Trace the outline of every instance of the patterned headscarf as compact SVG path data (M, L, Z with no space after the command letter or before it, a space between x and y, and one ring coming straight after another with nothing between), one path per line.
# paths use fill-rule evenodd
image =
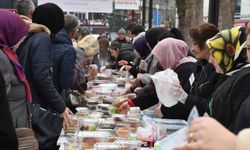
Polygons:
M242 51L240 39L241 39L241 35L243 34L239 27L233 27L233 28L225 30L223 30L210 39L206 42L207 45L210 50L210 52L214 58L216 62L220 65L221 68L225 73L230 71L234 69L232 68L237 65L236 62L239 58L239 57L243 55L239 55L244 51Z

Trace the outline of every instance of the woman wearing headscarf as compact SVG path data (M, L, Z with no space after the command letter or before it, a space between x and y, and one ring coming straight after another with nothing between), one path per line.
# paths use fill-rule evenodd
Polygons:
M204 23L197 26L191 27L189 30L189 34L192 39L192 51L198 61L197 61L193 70L193 72L190 78L191 87L190 92L186 100L185 106L191 111L192 108L195 104L201 116L206 112L207 102L216 88L218 82L220 78L220 75L216 73L216 72L213 65L208 62L210 54L208 47L206 45L206 41L211 38L219 32L218 28L214 25L209 23Z
M151 52L151 51L147 45L146 39L144 34L143 36L142 36L135 40L134 44L133 42L133 47L135 51L134 51L136 55L136 57L133 62L133 64L130 64L131 66L129 70L129 73L135 77L136 77L138 73L146 73L144 72L148 69L144 67L145 68L139 68L144 66L139 64L143 63L140 61L144 61L144 60ZM126 67L127 70L130 67Z
M209 47L211 55L209 61L209 62L213 64L216 70L216 72L225 76L226 80L220 84L220 85L213 94L212 98L210 99L209 106L209 114L217 120L223 125L231 131L237 133L241 130L242 125L237 123L241 120L237 120L241 115L238 111L250 93L249 91L250 87L250 66L247 60L246 53L246 49L242 48L243 43L245 38L245 34L242 28L235 27L230 29L221 31L216 35L212 38L207 41L207 46ZM247 127L250 127L248 123Z
M30 103L32 99L29 86L22 69L15 54L15 50L28 32L29 28L29 25L22 21L20 17L14 13L9 11L0 9L0 71L0 83L1 115L1 126L0 149L17 149L18 144L17 139L14 128L29 127L28 120L28 113L26 103Z
M148 84L150 80L149 75L151 75L159 71L162 71L161 67L156 63L158 63L156 59L152 54L153 53L149 53L144 59L143 61L140 61L139 68L146 72L143 74L138 74L137 78L136 79L132 81L132 83L131 88L125 93L130 93L135 91L135 89L139 89L136 87L144 87L139 90L136 90L136 93L140 95L142 95L142 93L147 93L147 92L152 90L152 87L148 85L146 84ZM145 32L145 41L141 41L144 43L142 43L143 45L146 44L146 47L151 51L159 41L163 39L166 38L176 38L174 34L161 27L156 27L158 28L153 28ZM164 35L164 38L159 38L162 37L163 37Z
M241 105L239 109L237 117L235 121L237 125L240 125L240 128L244 130L239 132L237 136L227 129L222 125L214 119L209 117L203 117L194 119L191 124L188 131L188 139L189 143L175 149L176 150L197 150L195 149L204 150L213 150L217 149L224 150L228 150L232 149L237 150L246 150L250 149L250 143L249 145L250 137L250 130L249 126L250 122L250 108L250 96L248 96ZM247 32L247 51L248 63L250 60L250 27Z
M6 86L6 90L12 116L13 124L15 128L22 127L28 127L29 123L28 122L28 113L26 104L27 102L31 103L32 100L31 93L28 82L24 74L22 66L21 66L15 53L16 48L17 48L28 32L30 26L21 20L20 17L13 13L5 10L0 10L1 15L0 18L0 70L2 71L5 81Z
M63 99L57 91L53 84L52 78L51 41L55 34L63 28L64 24L64 15L62 9L56 5L52 3L47 3L37 7L34 12L32 18L34 23L41 24L47 27L51 31L51 35L43 32L33 33L28 35L23 43L17 51L18 57L21 63L24 68L27 79L30 85L34 104L40 104L40 106L46 109L51 109L59 113L64 119L64 127L67 127L70 121L69 116L71 112L65 105L65 103ZM55 145L52 146L47 143L39 143L39 148L42 149L53 149L52 147L56 145L56 139L51 139L50 142L54 141Z
M171 38L167 38L159 42L155 47L152 52L152 53L157 60L158 61L158 65L164 70L168 69L168 68L172 69L177 73L180 84L184 89L187 93L189 91L191 86L190 85L189 81L188 81L195 61L197 61L193 58L187 56L188 52L188 48L187 44L183 41ZM137 97L131 100L130 99L126 102L121 105L120 108L121 111L124 112L128 111L130 107L136 107L134 106L140 107L142 111L143 110L148 108L158 103L159 101L156 92L152 93L154 94L151 93L147 95ZM174 111L178 110L180 114L186 111L182 110L184 107L179 103L176 105L172 107L178 107L179 109L174 108ZM165 109L171 109L171 107L169 108L165 107ZM175 116L170 116L173 117Z

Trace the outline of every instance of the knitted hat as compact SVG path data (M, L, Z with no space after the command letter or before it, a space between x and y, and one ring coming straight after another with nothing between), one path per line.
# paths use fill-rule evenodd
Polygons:
M110 47L110 49L120 49L121 45L118 41L112 41Z
M99 53L99 43L97 39L93 36L92 35L88 35L82 39L78 44L78 48L84 49L86 57L91 57Z
M126 34L126 30L124 28L120 28L118 32L119 35L119 33L122 34Z

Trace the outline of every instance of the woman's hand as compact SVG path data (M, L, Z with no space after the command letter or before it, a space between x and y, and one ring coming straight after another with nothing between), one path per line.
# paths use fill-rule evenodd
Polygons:
M124 102L119 108L119 112L123 114L127 114L128 110L129 112L130 107L128 103L129 102Z
M66 129L67 129L72 122L71 119L70 115L74 115L73 114L67 106L63 113L60 114L60 116L64 119L63 124L63 128Z
M218 122L215 119L207 117L203 117L201 118L196 118L192 123L189 129L188 138L188 144L185 145L181 147L175 148L175 150L234 150L235 148L236 136L228 130Z

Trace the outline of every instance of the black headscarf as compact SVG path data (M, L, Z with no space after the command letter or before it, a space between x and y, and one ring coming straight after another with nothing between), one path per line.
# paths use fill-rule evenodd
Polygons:
M47 3L45 4L39 5L35 10L33 14L32 20L34 24L35 23L36 23L44 25L49 28L52 34L56 34L59 31L64 27L64 15L63 11L60 7L55 4L51 3Z
M159 37L164 33L168 31L166 29L161 27L156 27L158 28L152 28L147 31L146 30L145 38L146 36L146 41L147 41L151 49L155 48L154 47L158 42Z
M143 36L139 38L134 42L133 47L140 55L142 58L146 58L150 53L151 51L147 45L146 39L145 36Z

